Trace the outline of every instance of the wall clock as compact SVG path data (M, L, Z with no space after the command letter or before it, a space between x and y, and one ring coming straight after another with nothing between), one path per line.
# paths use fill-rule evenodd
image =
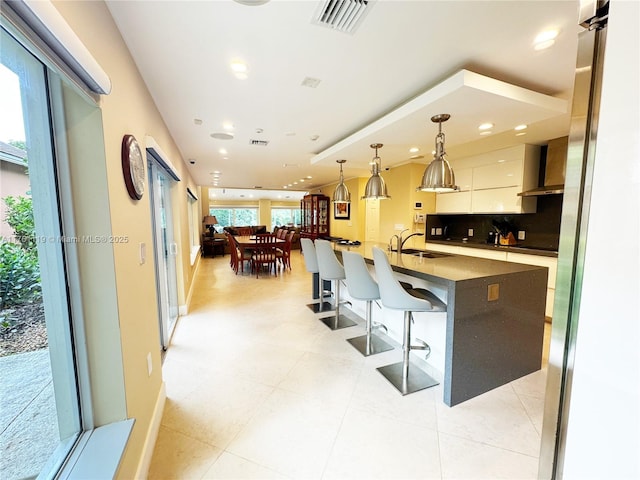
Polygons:
M130 197L135 200L140 200L144 192L145 176L144 161L141 149L137 141L134 136L128 134L123 137L121 153L123 173L125 184Z

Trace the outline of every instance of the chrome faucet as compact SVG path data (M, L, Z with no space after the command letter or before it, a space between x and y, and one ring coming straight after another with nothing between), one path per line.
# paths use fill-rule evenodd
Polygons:
M402 253L402 249L404 245L408 239L414 236L422 236L425 234L421 232L415 232L408 236L407 236L403 241L401 236L400 238L400 246L398 249L399 252Z

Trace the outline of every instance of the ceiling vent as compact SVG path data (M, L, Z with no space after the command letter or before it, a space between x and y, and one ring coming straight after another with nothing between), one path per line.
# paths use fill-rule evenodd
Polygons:
M312 23L325 26L341 32L353 34L370 8L371 0L322 0L321 4L314 17Z
M264 140L251 139L250 141L250 145L259 146L267 146L269 142L270 141Z

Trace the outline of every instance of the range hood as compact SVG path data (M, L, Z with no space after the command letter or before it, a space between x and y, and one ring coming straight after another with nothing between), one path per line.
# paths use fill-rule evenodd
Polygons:
M562 137L549 141L547 151L544 181L544 185L524 192L518 193L518 195L523 197L547 195L559 194L563 194L568 142L568 137Z

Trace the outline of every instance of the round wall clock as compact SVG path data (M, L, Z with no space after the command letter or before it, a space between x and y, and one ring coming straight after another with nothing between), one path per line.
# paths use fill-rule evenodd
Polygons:
M137 200L141 199L144 192L145 176L144 161L141 149L137 141L133 135L126 135L123 137L121 154L124 179L127 190L131 198Z

